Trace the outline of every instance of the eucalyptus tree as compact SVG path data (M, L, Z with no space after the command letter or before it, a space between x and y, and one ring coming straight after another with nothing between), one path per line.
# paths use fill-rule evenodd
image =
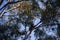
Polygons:
M1 9L0 14L0 19L2 19L2 22L0 26L0 40L16 40L19 38L17 37L22 38L19 40L31 40L31 35L33 31L35 37L33 38L36 40L56 40L58 36L59 38L60 36L60 31L59 33L60 27L59 29L60 22L59 24L60 17L60 13L59 15L60 11L59 13L60 9L59 10L60 7L59 0L0 0L0 11ZM36 20L38 20L38 24L37 22L35 23ZM50 30L52 34L50 36ZM4 3L5 1L5 5ZM56 26L57 24L57 28ZM56 31L55 29L56 27ZM52 30L54 31L51 31Z

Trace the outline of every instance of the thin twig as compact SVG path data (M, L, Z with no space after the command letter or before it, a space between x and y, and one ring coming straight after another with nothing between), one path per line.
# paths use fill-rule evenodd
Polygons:
M8 4L12 4L17 3L22 1L13 2L9 2L8 0L7 4L6 4L1 8L0 9L0 10L7 6Z
M41 21L36 25L35 25L33 29L32 30L32 31L28 32L30 33L22 40L26 40L31 33L34 29L36 29L40 27L40 24L37 28L36 26L40 23L41 23Z
M13 7L0 15L0 17L1 17L6 13L19 7L19 4L17 7Z

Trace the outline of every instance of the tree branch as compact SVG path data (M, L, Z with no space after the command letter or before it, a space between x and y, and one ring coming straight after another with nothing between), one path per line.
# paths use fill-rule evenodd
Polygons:
M38 28L42 26L38 25L40 26L36 27L40 22L41 24L41 21L36 25L34 27L29 33L23 40L26 40L30 34L31 34L33 30Z
M22 1L13 2L9 2L8 0L7 4L6 4L1 8L0 9L0 10L7 6L8 4L12 4L17 3Z

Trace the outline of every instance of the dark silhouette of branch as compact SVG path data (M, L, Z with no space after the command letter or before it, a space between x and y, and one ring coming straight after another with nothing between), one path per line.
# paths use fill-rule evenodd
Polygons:
M8 4L12 4L17 3L22 1L18 1L16 2L9 2L6 4L1 8L0 7L0 11L2 8L4 11L5 8ZM0 18L6 13L18 7L14 7L10 9L3 13L2 14L3 10L1 13L2 13L0 16ZM4 9L3 9L3 8L4 8Z
M15 7L11 7L13 8L7 10L7 11L1 14L0 17L1 17L6 13L10 11L19 7L19 6Z
M33 28L30 28L30 32L29 33L23 40L26 40L30 34L31 34L33 30L38 28L42 26L40 24L37 28L36 26L42 22L40 20L40 22L33 26L32 24L31 27Z
M0 0L0 6L2 4L3 0Z
M0 9L0 10L7 6L8 4L12 4L17 3L22 1L18 1L14 2L15 1L11 2L7 2L7 4L6 4L1 8Z

